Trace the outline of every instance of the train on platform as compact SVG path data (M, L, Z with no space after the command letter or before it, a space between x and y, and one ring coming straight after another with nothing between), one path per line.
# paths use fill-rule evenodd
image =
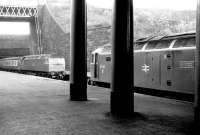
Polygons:
M152 93L156 92L161 93L165 92L168 93L172 93L175 95L181 95L186 98L194 98L194 83L195 61L194 63L195 55L195 32L186 33L163 36L158 36L139 39L134 42L134 81L133 83L136 91L144 91L148 93ZM111 80L111 49L112 51L111 45L105 45L98 48L92 52L90 68L91 73L90 82L92 84L105 83L110 84Z
M13 71L23 73L29 73L41 76L59 79L63 79L66 75L65 68L65 59L60 57L56 57L49 54L41 54L39 55L31 55L16 57L12 57L0 59L0 67L2 70Z

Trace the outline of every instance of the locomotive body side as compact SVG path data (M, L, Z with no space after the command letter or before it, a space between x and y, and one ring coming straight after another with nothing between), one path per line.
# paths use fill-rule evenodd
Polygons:
M141 42L136 43L134 47L134 83L133 81L134 86L140 88L144 88L162 91L166 91L187 94L194 94L194 62L195 40L195 34L189 34L189 36L180 36L166 37L159 39L153 39L149 41ZM93 56L97 57L93 61L91 72L91 80L95 82L102 82L111 83L111 54L102 55L103 53L99 51L94 51ZM106 60L109 59L109 61Z
M48 55L39 55L25 56L23 57L23 61L21 66L21 70L31 71L42 72L62 72L60 71L64 72L65 70L65 62L64 58L59 58L53 57L47 54Z
M65 70L65 59L60 57L52 56L49 54L42 54L38 55L30 55L19 57L13 57L0 59L0 68L4 70L13 71L17 71L21 73L29 73L37 75L42 76L53 78L62 79L66 78L67 74Z
M22 57L22 59L21 70L28 71L33 71L44 72L48 72L48 56L32 55L28 56L26 56Z

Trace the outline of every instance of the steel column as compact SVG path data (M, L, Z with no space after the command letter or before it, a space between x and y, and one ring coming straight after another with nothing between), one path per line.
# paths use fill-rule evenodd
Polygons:
M112 68L111 97L111 113L115 115L126 116L133 114L134 110L134 106L133 85L133 63L134 65L133 58L133 5L132 0L115 0L114 5L113 25L112 30Z
M87 64L86 60L87 52L87 40L86 35L87 26L86 28L87 23L86 18L86 4L85 0L72 0L71 21L71 33L70 37L71 41L71 53L70 72L70 99L72 100L79 101L83 101L87 100Z

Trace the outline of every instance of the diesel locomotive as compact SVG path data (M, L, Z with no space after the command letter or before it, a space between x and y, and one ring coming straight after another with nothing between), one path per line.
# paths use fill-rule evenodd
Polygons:
M165 36L158 36L139 39L134 42L134 80L133 84L135 88L145 88L148 90L153 90L155 91L180 93L190 95L194 95L194 72L195 64L194 60L195 56L195 32L190 32L192 33L187 33L177 34ZM111 83L111 49L112 51L111 45L105 45L92 52L90 68L91 74L90 80L93 84L98 83Z
M0 68L5 70L14 71L34 73L37 75L45 76L47 77L60 78L60 79L64 78L65 74L65 59L63 58L53 56L49 54L42 54L38 55L32 55L16 57L12 57L0 59Z

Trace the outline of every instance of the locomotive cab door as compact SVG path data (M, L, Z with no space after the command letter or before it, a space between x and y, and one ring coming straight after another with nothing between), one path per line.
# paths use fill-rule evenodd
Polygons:
M92 82L93 81L97 81L98 77L98 53L94 53L95 54L92 54L90 67L91 77Z
M111 82L111 56L109 55L100 55L98 61L99 59L99 67L98 78L100 82L104 82L107 83Z

